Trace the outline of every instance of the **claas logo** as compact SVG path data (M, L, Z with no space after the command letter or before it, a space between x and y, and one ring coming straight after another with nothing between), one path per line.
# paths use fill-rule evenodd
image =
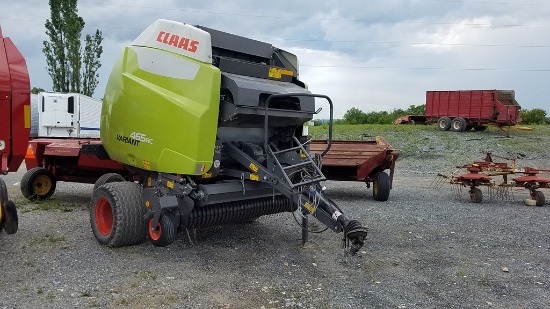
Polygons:
M192 40L192 41L188 38L174 34L168 33L169 32L159 31L158 35L156 40L164 44L169 45L194 53L196 52L200 41Z

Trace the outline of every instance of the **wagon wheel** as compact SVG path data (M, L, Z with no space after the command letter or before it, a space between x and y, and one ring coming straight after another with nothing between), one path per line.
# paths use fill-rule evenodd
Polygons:
M483 196L482 191L478 188L474 187L473 186L469 192L471 201L471 202L475 203L479 203L482 202Z
M55 177L52 172L45 168L41 167L37 167L29 170L25 173L21 181L20 188L23 195L28 199L32 201L38 199L43 200L47 199L51 197L55 191L56 187L56 181Z
M438 119L437 124L438 128L443 131L446 131L450 129L451 125L451 119L448 117L442 117Z
M474 128L475 131L486 131L488 127L487 126L479 125L475 125Z
M538 190L534 191L531 191L531 198L536 201L536 206L542 207L545 203L545 197L543 192Z
M379 172L375 174L373 182L373 196L376 201L387 201L389 197L390 189L391 186L389 176L384 172Z
M461 132L465 131L466 127L467 127L467 123L465 119L460 117L456 117L458 118L454 118L451 123L451 130L457 132Z

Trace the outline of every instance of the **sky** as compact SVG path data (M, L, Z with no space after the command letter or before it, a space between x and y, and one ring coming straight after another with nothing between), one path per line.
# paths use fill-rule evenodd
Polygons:
M269 2L250 0L217 1L137 0L78 0L78 13L86 23L82 37L99 29L104 37L99 82L93 97L102 98L113 63L124 46L128 45L146 28L157 19L169 19L193 25L200 25L266 42L296 54L300 64L300 79L307 84L311 92L328 95L334 103L334 118L342 118L346 111L354 107L366 112L405 109L412 105L425 104L426 90L515 89L516 99L524 109L542 108L550 115L550 2L542 0L373 0L367 1L333 0L273 1ZM46 69L45 57L42 51L43 41L48 39L43 25L50 15L48 0L0 0L0 23L4 36L10 37L26 58L31 80L31 86L51 90L52 84ZM318 105L325 108L317 118L326 118L329 112L325 102Z

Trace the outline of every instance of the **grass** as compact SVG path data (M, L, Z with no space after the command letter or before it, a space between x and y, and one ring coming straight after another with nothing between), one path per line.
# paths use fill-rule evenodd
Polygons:
M335 125L333 129L333 140L347 140L352 141L373 140L377 136L381 136L400 152L400 158L413 157L424 159L436 158L442 153L449 153L453 164L462 162L465 156L477 152L476 157L488 151L502 156L506 155L510 156L518 154L546 154L548 149L548 138L550 134L550 126L546 125L531 126L532 130L511 130L509 139L499 128L491 127L483 132L472 131L462 132L441 131L434 125ZM321 126L311 127L309 131L313 139L328 139L328 125Z
M49 244L56 244L60 242L64 241L67 239L63 236L52 236L47 235L43 236L33 237L30 242L30 245Z
M40 200L36 200L31 202L26 199L22 199L14 201L18 208L21 213L27 213L33 211L55 211L68 212L72 212L77 205L73 203L64 202L54 199Z

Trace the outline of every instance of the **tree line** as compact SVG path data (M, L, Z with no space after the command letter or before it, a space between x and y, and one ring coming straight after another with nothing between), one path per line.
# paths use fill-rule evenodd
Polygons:
M425 111L425 105L411 105L406 109L395 109L391 112L385 111L377 111L366 113L354 106L345 113L342 119L335 119L333 124L349 124L353 125L358 124L391 124L399 117L406 115L423 115ZM547 113L545 110L538 108L532 109L522 109L520 113L522 120L522 124L532 125L550 123L550 118L547 118ZM315 125L320 125L324 122L319 119L313 121Z

